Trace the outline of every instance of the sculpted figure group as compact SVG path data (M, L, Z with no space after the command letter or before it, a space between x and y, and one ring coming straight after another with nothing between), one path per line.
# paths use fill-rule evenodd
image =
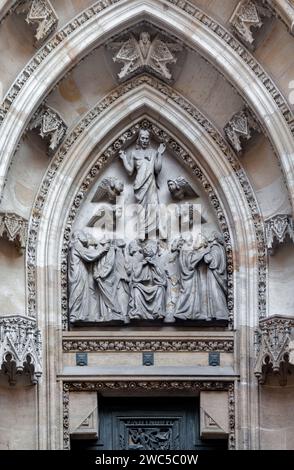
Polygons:
M169 247L165 243L150 239L146 241L133 240L127 244L123 239L111 239L104 237L99 240L91 240L83 231L77 231L72 238L69 257L69 309L71 322L101 322L120 321L126 323L135 320L161 320L165 322L173 322L177 320L226 320L228 316L226 294L227 296L226 258L222 238L218 233L214 233L207 239L203 237L195 244L187 237L181 237L173 241Z

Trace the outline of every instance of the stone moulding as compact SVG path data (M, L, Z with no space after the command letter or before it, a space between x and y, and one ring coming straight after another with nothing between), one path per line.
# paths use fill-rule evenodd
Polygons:
M294 318L275 316L264 319L260 321L259 328L256 332L256 348L257 356L254 373L261 385L266 384L267 376L271 371L279 375L280 385L286 385L287 381L287 375L289 371L289 354L290 352L289 347L292 336L292 332L294 327Z
M235 428L235 387L233 382L221 381L197 381L193 380L187 381L165 380L158 381L152 380L113 381L90 382L63 382L63 440L64 450L70 450L69 409L70 392L91 392L104 393L110 391L115 391L123 396L131 392L137 391L141 393L154 391L163 393L178 392L182 393L185 392L198 394L201 391L228 391L228 405L229 427L228 445L230 450L234 450L236 445Z
M113 351L111 352L120 351L139 352L143 351L170 352L208 352L212 351L225 352L233 352L234 348L234 341L225 339L204 339L194 339L172 340L168 339L164 340L151 339L153 340L139 339L131 339L125 340L115 339L111 340L105 339L63 339L62 343L64 352L77 352L81 351L88 352Z
M49 143L49 147L48 154L51 155L55 152L65 136L67 130L67 126L64 121L59 114L52 108L48 106L43 104L40 108L34 115L28 127L30 131L31 130L39 127L39 133L42 138L47 139Z
M0 356L1 372L8 376L9 385L15 385L17 382L17 378L21 375L29 377L31 384L36 384L42 374L41 343L41 336L40 332L37 328L35 319L19 315L0 317Z
M281 20L286 26L290 34L294 35L294 5L292 0L262 0L265 5L270 9L275 16L281 19Z
M185 0L166 0L166 3L174 5L180 10L184 11L186 15L189 15L206 28L210 29L212 33L223 40L248 66L269 94L279 110L290 131L294 134L294 123L293 114L287 102L275 85L271 79L252 55L224 27L208 16L196 6ZM23 70L13 84L7 94L0 109L0 123L3 121L8 111L16 98L31 76L43 62L63 41L67 41L70 36L75 33L79 27L91 20L103 10L121 1L119 0L105 0L97 2L77 16L70 22L55 34L34 57ZM56 76L55 86L58 79ZM292 166L290 160L288 165ZM7 163L4 168L8 168Z
M292 216L287 214L278 214L269 219L265 219L265 223L266 241L269 252L272 256L274 254L275 248L278 244L282 244L286 240L287 236L294 242L294 222Z
M20 254L23 254L24 249L25 250L27 239L28 221L15 213L11 212L0 212L0 237L6 236L10 242L13 242L17 248Z
M167 85L152 77L144 75L121 85L107 96L85 115L62 144L54 158L48 170L32 211L29 234L27 252L28 310L31 316L36 316L36 244L38 229L40 223L42 210L49 188L55 177L62 162L76 141L89 127L112 103L132 89L146 84L171 99L191 116L198 123L202 126L205 131L216 143L228 160L242 187L252 214L258 242L259 276L259 312L261 317L265 315L266 305L266 252L264 238L264 228L258 205L247 177L238 160L223 137L201 113L187 100ZM73 205L72 212L69 219L71 225L86 188L97 175L98 169L105 164L110 156L114 155L127 139L133 139L139 128L135 126L114 143L104 154L100 156L97 164L90 172L86 179L87 183L82 192L79 191ZM63 296L62 300L63 326L67 330L67 302L66 259L68 239L70 235L70 225L66 235L66 241L63 249L62 276L62 282ZM215 197L211 194L213 206L218 207ZM231 301L232 303L232 282L229 286ZM224 221L223 213L219 212L220 219ZM173 148L177 149L177 143L172 143ZM187 160L191 162L191 156ZM207 185L207 191L211 191ZM179 156L183 155L182 150ZM231 302L231 309L234 307Z
M21 3L15 6L15 12L19 14L22 13L27 13L26 22L34 27L36 26L35 37L35 42L36 46L42 44L48 37L52 33L56 30L58 23L58 18L57 14L49 0L26 0L18 3Z

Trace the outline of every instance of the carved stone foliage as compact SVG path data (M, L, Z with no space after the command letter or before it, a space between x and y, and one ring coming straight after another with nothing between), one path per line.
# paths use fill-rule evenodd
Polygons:
M113 204L116 200L116 198L120 196L124 189L124 183L116 177L107 177L102 180L97 189L92 199L92 202L99 202L105 200Z
M223 381L202 381L192 380L188 381L166 380L159 381L157 380L135 380L131 381L111 381L89 382L64 382L63 387L63 427L64 449L69 451L70 447L70 434L69 411L69 400L70 392L102 392L114 391L122 396L126 393L130 392L149 393L153 391L167 392L168 394L172 391L185 391L198 393L201 391L228 391L228 407L229 429L228 438L229 436L229 449L235 449L235 396L234 383Z
M258 130L258 127L248 110L243 110L233 115L233 116L225 127L224 130L226 135L228 139L235 151L239 154L242 152L242 141L248 140L251 138L253 130Z
M259 329L256 334L257 358L255 368L255 375L258 379L260 384L266 383L267 375L272 371L279 376L280 385L286 385L287 381L287 375L289 371L289 355L290 351L289 349L291 338L293 339L294 318L280 317L276 316L265 319L260 322Z
M254 43L254 38L252 29L260 28L263 24L261 20L261 16L270 16L270 12L261 6L260 2L256 2L251 0L241 0L236 7L229 21L232 29L237 35L241 41L250 46Z
M223 339L204 339L165 340L156 339L150 340L140 340L136 339L122 340L111 339L113 340L103 339L63 339L63 352L74 352L81 351L85 352L112 351L110 352L120 351L139 352L143 351L170 352L183 352L187 351L196 352L207 352L211 351L228 352L233 352L234 346L233 340Z
M18 315L0 317L0 356L1 372L8 376L9 384L15 386L18 376L23 375L28 376L32 384L36 384L42 373L41 354L41 339L40 332L37 328L35 319Z
M121 80L124 80L136 73L140 73L143 71L156 73L161 78L169 81L172 79L172 75L167 66L169 64L176 63L177 59L174 52L182 50L182 48L179 44L168 42L157 35L152 39L150 33L146 31L142 31L138 39L134 34L130 34L126 40L118 42L111 43L108 47L116 51L113 57L113 61L124 64L118 75Z
M55 152L58 147L62 141L65 135L67 130L67 126L59 114L54 110L47 105L43 105L34 115L29 125L30 130L37 128L39 128L39 133L41 137L49 141L49 155Z
M282 243L286 240L287 236L294 242L294 222L292 216L285 214L279 214L265 221L266 242L270 254L274 254L274 251L277 245Z
M28 221L22 217L14 213L10 212L0 212L0 237L7 236L8 240L14 243L18 249L21 254L22 254L26 246L27 235L28 225Z
M53 31L57 28L58 20L58 16L49 0L27 0L20 3L15 9L16 13L27 13L26 22L36 28L35 35L35 39L36 45L41 45Z
M126 84L120 86L112 93L100 102L82 119L78 125L62 144L48 171L36 201L30 226L27 267L28 291L28 306L30 315L36 316L36 239L43 206L48 190L54 179L63 160L81 134L85 133L90 125L116 100L132 89L145 84L157 90L170 98L185 110L196 122L200 124L223 152L228 160L242 187L250 208L254 222L258 241L259 277L259 309L260 317L264 316L266 305L266 256L264 238L264 228L257 202L245 173L230 147L222 136L200 112L188 101L182 95L176 94L174 90L156 79L145 75L134 79ZM97 164L92 168L76 198L68 220L67 230L65 236L61 274L62 278L62 301L63 327L67 329L67 262L68 246L72 224L85 192L98 173L117 152L128 141L132 141L137 134L139 126L135 125L114 142L99 158ZM208 194L216 211L226 245L228 269L228 306L230 314L229 318L232 319L233 301L232 263L230 237L224 215L217 198L210 184L203 175L201 171L195 164L193 158L172 139L165 132L160 137L164 139L177 156L185 162L199 180ZM155 135L160 134L160 130L153 126L152 131Z

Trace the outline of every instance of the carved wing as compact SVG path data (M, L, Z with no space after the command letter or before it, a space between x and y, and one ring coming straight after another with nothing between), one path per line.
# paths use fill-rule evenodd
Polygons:
M115 62L123 63L124 65L122 69L119 74L118 73L119 78L123 78L128 74L132 72L138 68L143 65L139 48L138 44L133 35L128 40L122 43L120 48L116 54L114 55L113 60Z
M175 57L172 53L167 44L161 40L155 38L151 45L149 56L147 61L147 65L148 65L154 70L158 73L164 76L165 78L169 79L171 78L171 74L166 65L170 63L175 63L177 59Z

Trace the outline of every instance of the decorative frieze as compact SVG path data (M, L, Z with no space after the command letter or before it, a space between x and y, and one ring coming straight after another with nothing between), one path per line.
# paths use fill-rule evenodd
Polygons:
M41 352L41 337L40 332L37 328L35 319L19 315L0 317L0 356L1 372L8 376L9 385L15 385L17 381L18 376L28 376L30 380L31 384L36 384L42 373Z
M30 130L37 128L41 129L39 133L41 137L47 139L49 142L49 155L55 152L58 147L62 141L65 135L67 130L67 126L59 114L53 109L46 105L42 105L39 109L34 115L29 125Z
M293 219L290 215L284 214L279 214L269 219L265 220L265 225L266 241L268 250L271 255L274 254L274 250L277 245L282 243L286 240L287 236L294 242L294 223Z
M228 139L235 151L239 154L242 152L242 147L243 141L251 139L253 129L254 130L258 130L258 126L256 122L251 115L247 109L245 109L233 115L227 125L225 126L224 131Z
M233 352L234 346L233 340L223 339L206 339L162 340L158 339L148 340L144 339L140 340L134 339L125 340L117 339L63 339L63 352L98 352L102 351L115 352L139 352L143 351L166 352L207 352L211 351L228 352Z
M15 213L11 212L0 212L0 237L7 236L8 240L14 243L21 254L22 254L26 246L27 235L28 225L28 221Z
M281 385L285 385L287 382L287 376L289 369L289 364L290 342L293 335L294 319L285 317L276 316L260 320L259 328L256 334L256 342L257 358L255 368L255 375L258 379L260 384L264 384L266 381L268 373L273 372L279 375Z
M261 18L265 16L271 16L270 11L265 8L258 2L250 0L241 0L237 5L229 21L232 29L235 32L239 39L247 45L252 46L254 41L254 37L252 29L258 29L262 27L263 23Z
M15 9L16 13L23 13L27 14L26 18L26 22L34 27L35 31L35 42L37 46L43 43L48 37L52 33L56 30L58 22L58 18L57 14L49 0L29 0L20 3Z
M177 59L174 52L182 50L182 46L179 44L167 41L157 35L153 39L148 31L142 31L138 39L134 34L131 34L123 41L112 43L107 47L116 51L113 57L113 61L123 64L121 71L118 74L119 79L124 80L128 78L136 73L147 72L155 73L163 79L170 81L172 78L172 74L168 68L168 64L176 63Z

